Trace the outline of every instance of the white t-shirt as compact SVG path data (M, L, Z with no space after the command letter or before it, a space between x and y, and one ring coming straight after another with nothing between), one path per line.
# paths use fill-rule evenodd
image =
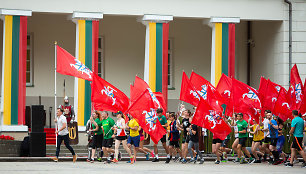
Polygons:
M265 129L267 129L269 124L269 120L265 118L263 122L264 128ZM264 136L267 136L265 135L269 132L268 131L264 131ZM269 135L266 137L270 137L270 133Z
M63 115L60 116L56 118L57 120L57 127L58 125L57 129L60 130L63 126L64 123L66 123L66 126L63 130L59 131L58 135L62 135L61 136L69 134L67 127L68 127L66 117Z
M236 126L234 126L234 131L237 132L238 132L238 127ZM238 138L239 136L239 134L237 133L235 133L235 138Z

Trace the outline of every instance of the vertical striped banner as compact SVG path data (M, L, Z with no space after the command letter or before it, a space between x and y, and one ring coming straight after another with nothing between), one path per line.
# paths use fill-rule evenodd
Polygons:
M146 34L146 49L145 68L144 79L149 85L153 92L162 92L167 104L168 81L168 47L169 27L169 23L159 23L151 22L147 25Z
M98 69L98 45L99 25L99 21L85 20L78 20L77 25L77 44L76 48L77 52L77 58L85 65L95 73L97 73ZM79 127L80 126L84 126L87 121L90 117L92 108L91 99L91 89L90 82L82 79L76 79L75 82L75 102L76 114Z
M212 38L212 56L211 61L212 59L211 66L211 83L216 86L218 83L222 74L223 73L231 77L235 77L235 24L229 23L214 23L213 25Z
M4 125L25 125L25 116L26 76L27 35L27 16L16 16L6 15L4 18L4 26L3 57L2 82L2 91L1 93L3 98L1 103L3 110L3 121Z

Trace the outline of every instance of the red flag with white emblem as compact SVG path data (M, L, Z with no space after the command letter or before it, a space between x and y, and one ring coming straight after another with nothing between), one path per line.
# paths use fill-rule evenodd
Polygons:
M292 68L291 70L290 81L290 86L287 95L288 95L289 103L290 106L292 110L298 110L300 107L302 103L303 95L303 84L300 77L296 63Z
M129 99L124 93L108 82L101 78L97 75L93 73L93 81L91 84L92 90L91 99L93 103L94 108L98 110L105 110L113 112L121 111L124 112L128 109L129 105Z
M92 81L93 72L83 64L79 60L74 57L64 49L60 47L57 44L56 48L57 56L57 63L56 68L57 72L64 75L68 75L72 76L86 80Z
M231 133L231 129L229 125L222 119L221 115L223 115L219 112L216 112L202 97L197 107L196 113L194 115L191 123L207 129L211 131L214 135L214 137L224 140L229 133Z
M200 100L200 97L194 87L191 83L188 77L185 72L183 72L181 85L180 98L181 101L184 101L194 106L197 106Z
M273 113L278 116L283 120L285 121L289 118L290 119L292 119L292 109L290 107L289 102L288 104L287 91L283 88L281 88L276 102L273 111Z

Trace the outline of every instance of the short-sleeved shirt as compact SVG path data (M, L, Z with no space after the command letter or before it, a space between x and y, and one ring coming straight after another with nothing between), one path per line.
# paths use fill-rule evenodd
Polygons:
M304 120L300 117L296 117L292 120L291 127L295 127L295 129L293 133L294 136L297 137L303 137L304 124Z
M269 120L265 118L263 122L264 128L265 129L267 129L269 124ZM264 135L265 137L267 135L268 131L264 131ZM270 135L269 135L266 137L270 137Z
M191 141L194 142L199 142L198 132L198 128L196 124L195 126L194 123L191 128L192 128L193 131L196 131L196 134L193 134L191 131Z
M137 126L139 129L139 125L135 119L133 119L129 121L128 126L131 128L133 128ZM137 128L137 130L134 130L130 129L130 136L133 137L139 136L139 132Z
M107 119L103 119L102 121L102 125L104 130L104 139L108 139L112 138L113 133L114 133L112 129L111 129L115 124L114 120L112 118L108 117Z
M163 115L160 117L158 116L159 121L161 124L162 125L163 125L167 124L167 120L165 116ZM167 129L166 127L165 129Z
M236 123L238 128L238 131L242 131L247 129L248 125L248 124L245 120L239 121L239 119ZM239 133L238 137L241 138L243 138L248 137L248 133L247 132L245 133Z
M272 125L274 125L276 126L277 124L276 120L273 120L272 118L271 122L272 124L271 126L269 123L268 127L269 126L270 137L273 138L278 138L278 129L275 129Z
M57 120L57 127L58 125L57 129L60 130L63 126L64 123L66 123L66 127L62 130L58 132L58 135L63 136L69 134L67 127L68 126L67 124L67 120L65 116L63 115L60 116L56 118Z
M263 139L264 139L264 135L263 131L259 130L253 135L253 141L259 141ZM260 125L258 124L257 124L253 126L253 132L255 132L256 128ZM262 128L261 126L260 128Z
M191 125L189 121L189 118L183 118L182 122L183 126L184 136L187 136L187 130L186 129Z
M95 121L98 127L98 130L96 131L94 131L94 135L99 135L103 134L103 131L101 127L102 125L102 120L101 122L99 118L98 118L96 119L95 120ZM92 125L93 129L96 129L96 127L93 123Z

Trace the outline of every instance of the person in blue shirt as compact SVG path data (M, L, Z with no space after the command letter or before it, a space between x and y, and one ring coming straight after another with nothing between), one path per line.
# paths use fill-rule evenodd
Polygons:
M296 156L296 150L298 150L298 151L303 158L304 161L302 165L302 168L306 168L306 162L305 164L306 159L306 155L304 151L303 150L303 143L302 145L303 139L304 124L304 120L301 118L301 114L299 117L299 114L297 110L293 110L292 113L294 119L292 121L291 125L291 129L289 133L294 136L293 141L291 147L291 156L290 163L285 167L293 167L293 161Z
M272 119L271 119L270 118L268 127L271 140L271 142L269 148L272 154L273 154L274 160L275 161L271 161L269 162L273 163L271 162L276 163L279 161L279 154L276 147L278 139L278 125L276 120ZM268 113L271 114L273 113ZM272 116L270 117L272 118Z

